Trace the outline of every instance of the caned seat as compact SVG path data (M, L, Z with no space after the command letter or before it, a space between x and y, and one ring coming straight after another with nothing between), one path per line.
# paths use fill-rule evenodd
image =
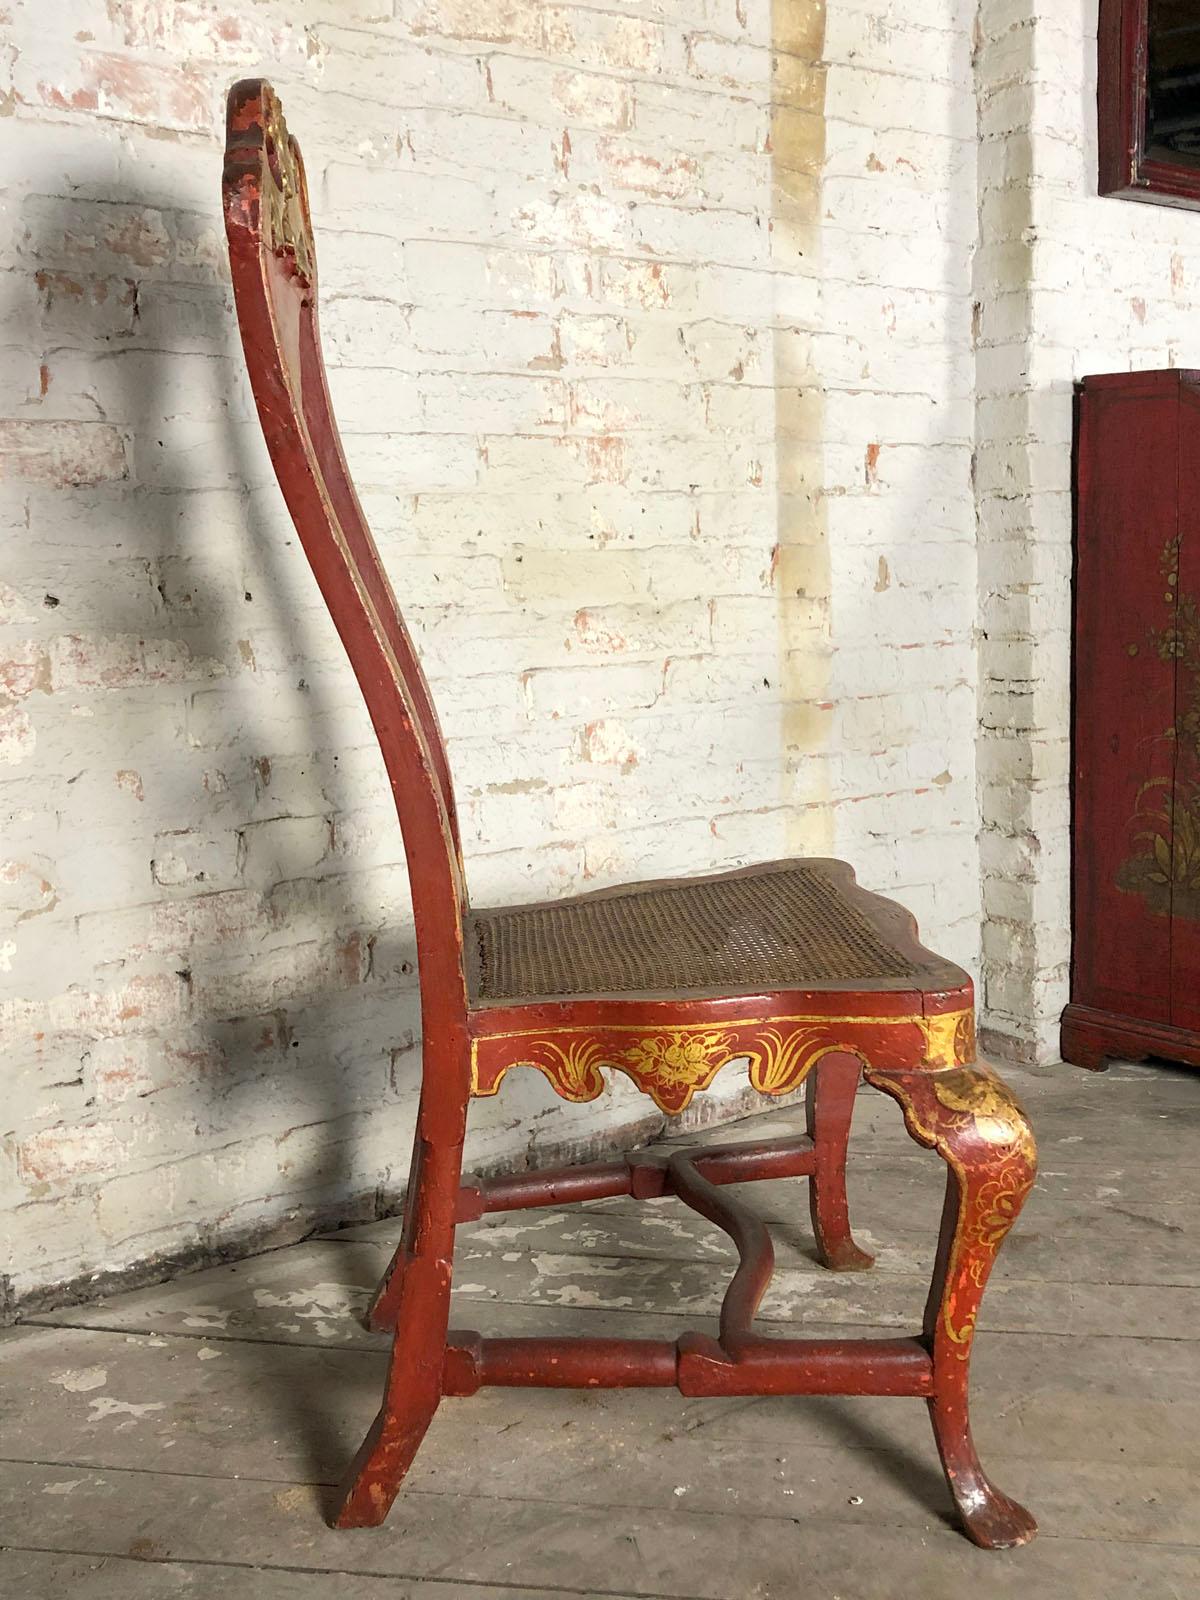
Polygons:
M830 860L777 861L718 876L628 886L550 904L479 910L470 906L447 750L424 675L352 485L332 411L318 331L316 262L302 161L270 85L250 79L230 91L223 193L234 294L251 383L275 472L307 558L364 694L396 802L411 888L421 987L421 1087L400 1242L368 1312L368 1326L393 1333L385 1398L332 1510L336 1527L374 1526L384 1519L442 1400L493 1385L677 1388L684 1395L878 1394L926 1398L950 1491L968 1535L982 1546L1018 1545L1034 1535L1034 1519L986 1478L970 1438L966 1385L978 1307L997 1249L1031 1188L1037 1161L1028 1122L1002 1080L975 1061L973 989L965 971L921 948L908 912L859 888L848 865ZM740 1258L715 1328L666 1339L603 1337L488 1338L448 1327L456 1223L489 1212L620 1195L677 1197L728 1232ZM900 1103L908 1131L947 1162L946 1205L922 1328L890 1338L768 1337L753 1326L773 1265L770 1236L753 1209L723 1186L755 1179L804 1176L819 1261L835 1271L872 1265L850 1235L845 1186L846 1148L856 1091L861 1079ZM806 1134L661 1156L640 1152L585 1166L472 1179L461 1170L470 1098L497 1093L511 1068L536 1069L568 1100L594 1101L617 1070L668 1112L679 1112L734 1062L765 1097L805 1086Z
M824 988L945 990L963 984L962 970L917 946L911 918L897 906L859 889L843 862L812 858L774 862L724 874L615 887L580 897L472 912L468 972L472 995L480 1004L556 998L735 994Z

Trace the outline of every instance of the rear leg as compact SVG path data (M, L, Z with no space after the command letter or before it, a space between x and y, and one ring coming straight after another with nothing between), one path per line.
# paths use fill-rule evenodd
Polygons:
M806 1126L814 1145L817 1167L809 1182L810 1213L820 1260L825 1267L838 1271L860 1270L872 1266L875 1258L857 1246L850 1232L846 1186L847 1147L855 1099L861 1073L859 1057L843 1053L825 1055L810 1072L806 1089Z
M368 1315L385 1314L395 1326L383 1404L342 1483L332 1524L341 1529L374 1526L383 1523L442 1398L454 1244L455 1216L461 1169L462 1134L451 1144L433 1146L417 1137L407 1199L402 1241Z

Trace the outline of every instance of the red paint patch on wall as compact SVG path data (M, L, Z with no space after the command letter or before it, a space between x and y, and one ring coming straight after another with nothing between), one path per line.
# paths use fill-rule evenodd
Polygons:
M150 64L116 53L99 53L83 56L78 64L79 82L39 80L36 85L37 98L45 105L57 110L94 112L120 120L145 122L158 126L192 131L211 130L214 120L211 94L205 78L188 68Z

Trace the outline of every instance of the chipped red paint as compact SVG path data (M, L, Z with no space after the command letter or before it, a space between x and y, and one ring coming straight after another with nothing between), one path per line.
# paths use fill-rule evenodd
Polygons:
M395 1330L383 1405L347 1475L334 1520L343 1529L382 1523L442 1398L490 1385L677 1386L683 1394L898 1394L926 1398L948 1480L969 1536L985 1547L1022 1544L1036 1529L1028 1513L994 1489L978 1465L968 1428L967 1375L978 1304L992 1261L1032 1182L1035 1155L1027 1121L999 1078L974 1063L974 999L967 975L921 950L911 918L900 908L857 889L844 865L839 890L900 949L916 953L925 981L907 989L884 980L800 991L575 997L485 1004L475 999L462 936L468 912L448 762L425 681L354 492L331 411L317 328L315 260L302 163L269 85L252 79L231 90L224 181L225 212L239 322L260 419L283 493L370 710L396 800L409 867L420 967L423 1038L422 1085L400 1245L371 1305L370 1325ZM689 1333L678 1340L491 1338L447 1331L455 1222L487 1212L621 1194L641 1198L673 1194L728 1232L740 1261L723 1301L718 1338ZM912 1137L939 1152L949 1168L946 1207L924 1326L919 1336L879 1340L772 1339L754 1333L753 1317L772 1274L767 1231L748 1208L720 1192L728 1183L806 1174L820 1258L827 1267L850 1270L871 1264L850 1235L845 1190L846 1146L855 1091L862 1076L901 1103ZM512 1065L532 1063L576 1099L599 1093L601 1068L618 1067L673 1110L739 1052L752 1058L752 1082L775 1094L811 1075L806 1137L504 1177L486 1181L461 1178L462 1148L469 1095L493 1092ZM619 439L598 438L579 446L597 474L624 450Z

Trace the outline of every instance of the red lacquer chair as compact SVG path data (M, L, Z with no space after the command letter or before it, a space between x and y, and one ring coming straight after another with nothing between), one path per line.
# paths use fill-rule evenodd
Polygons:
M481 1386L676 1386L684 1395L867 1394L925 1397L948 1482L969 1536L984 1547L1022 1544L1036 1531L1030 1514L991 1485L978 1463L968 1424L968 1367L978 1308L994 1258L1035 1177L1035 1147L1026 1117L1000 1078L975 1060L972 984L964 972L920 947L906 911L857 887L851 869L833 860L787 860L706 878L636 885L549 904L479 911L468 903L447 756L428 689L352 486L331 410L317 328L315 263L303 168L271 87L252 79L229 94L224 203L239 323L260 418L281 489L368 706L395 796L409 869L419 957L423 1035L422 1087L400 1245L370 1308L371 1326L395 1331L383 1405L348 1473L335 1521L346 1528L382 1522L442 1397L474 1394ZM713 1335L697 1332L678 1339L497 1338L447 1330L455 1224L491 1212L617 1195L678 1197L730 1234L740 1255ZM859 1075L900 1103L909 1133L948 1163L943 1223L922 1331L908 1338L820 1339L765 1337L752 1322L772 1272L771 1240L753 1212L721 1192L728 1182L806 1174L819 1257L835 1270L870 1266L849 1233L844 1182L846 1143ZM564 1098L586 1102L601 1093L604 1070L623 1071L665 1111L678 1112L730 1061L748 1060L751 1085L770 1097L807 1081L807 1136L477 1181L460 1172L469 1098L496 1093L511 1067L537 1067Z

